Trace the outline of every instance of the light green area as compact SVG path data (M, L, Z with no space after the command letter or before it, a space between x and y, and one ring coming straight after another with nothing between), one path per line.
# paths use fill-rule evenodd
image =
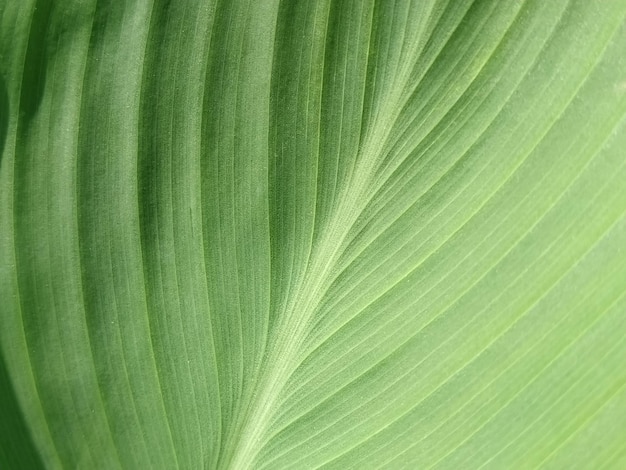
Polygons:
M621 469L626 467L626 0L0 0L0 468L5 469L469 469Z

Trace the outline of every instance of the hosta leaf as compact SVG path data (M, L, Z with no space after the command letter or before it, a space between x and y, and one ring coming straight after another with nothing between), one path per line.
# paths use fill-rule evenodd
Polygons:
M0 468L170 469L398 468L624 468L626 464L626 1L256 0L0 0Z

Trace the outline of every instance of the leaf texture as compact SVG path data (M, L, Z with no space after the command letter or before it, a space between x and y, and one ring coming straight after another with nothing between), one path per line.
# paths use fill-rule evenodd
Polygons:
M0 446L1 468L169 469L526 468L624 468L626 463L626 1L622 0L341 0L122 0L0 0Z

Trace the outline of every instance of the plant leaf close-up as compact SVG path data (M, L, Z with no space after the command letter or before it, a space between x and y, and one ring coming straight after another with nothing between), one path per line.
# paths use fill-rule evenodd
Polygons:
M0 0L0 469L355 469L626 469L626 0Z

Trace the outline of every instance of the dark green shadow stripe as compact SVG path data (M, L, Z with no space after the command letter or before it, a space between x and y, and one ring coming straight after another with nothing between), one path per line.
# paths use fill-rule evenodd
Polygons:
M0 469L30 470L45 469L22 414L5 364L4 357L0 354Z

